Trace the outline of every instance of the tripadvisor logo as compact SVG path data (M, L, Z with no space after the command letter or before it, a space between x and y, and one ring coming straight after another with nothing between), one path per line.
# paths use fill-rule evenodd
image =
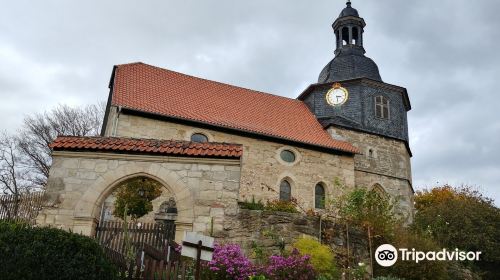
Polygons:
M410 250L405 248L399 248L399 251L393 246L389 244L383 244L376 249L375 254L375 260L380 266L387 267L394 265L398 259L398 254L401 261L412 261L416 263L424 260L433 261L478 261L481 254L481 252L468 252L457 249L450 251L446 249L443 249L439 251L430 251L426 252L420 251L416 251L414 248Z

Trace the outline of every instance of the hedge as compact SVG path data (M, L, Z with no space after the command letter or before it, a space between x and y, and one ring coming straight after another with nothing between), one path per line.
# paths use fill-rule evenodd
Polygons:
M96 279L116 279L116 270L106 258L101 247L92 239L81 235L54 228L38 228L16 223L0 221L0 278L5 280L16 279L50 279L54 280L63 279L70 279L74 280L83 279L89 280Z

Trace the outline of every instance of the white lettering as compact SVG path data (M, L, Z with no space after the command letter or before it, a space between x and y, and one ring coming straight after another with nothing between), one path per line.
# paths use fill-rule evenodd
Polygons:
M409 249L404 248L400 248L399 250L401 253L401 260L406 261L404 260L409 260L409 258L406 254L408 250Z
M442 261L446 260L446 254L444 249L441 251L437 252L436 257L437 260Z
M425 260L425 253L421 251L417 251L416 253L416 257L415 260L417 264L420 261Z
M400 253L400 261L413 261L416 263L426 260L433 261L463 261L467 260L472 261L478 261L482 252L478 251L477 252L471 251L468 252L464 251L460 251L457 247L454 251L449 251L445 248L439 251L426 251L428 252L421 251L417 251L414 247L410 250L406 248L401 248L397 249Z
M476 256L475 252L467 252L467 260L471 261L474 260L475 260Z

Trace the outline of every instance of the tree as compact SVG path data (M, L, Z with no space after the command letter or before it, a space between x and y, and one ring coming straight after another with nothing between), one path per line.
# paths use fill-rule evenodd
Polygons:
M18 131L18 135L9 135L5 132L0 134L0 192L11 195L13 199L0 200L0 207L8 208L6 204L15 203L6 211L9 218L16 217L17 213L20 195L41 189L46 184L51 164L51 152L49 145L59 135L89 136L99 134L105 109L104 102L99 104L73 108L66 105L60 105L52 110L25 117L23 126Z
M92 105L88 105L83 107L71 107L67 105L60 105L53 109L42 113L38 113L25 117L23 125L20 129L16 138L16 145L25 168L31 172L34 186L45 186L48 177L51 164L51 150L49 146L58 135L81 136L92 136L99 135L105 110L104 102Z
M138 177L127 180L118 187L118 190L114 204L115 208L114 212L114 216L125 220L126 216L130 216L134 221L147 214L153 210L152 201L161 195L161 184L154 180L144 177Z
M493 200L484 196L478 191L466 186L458 188L446 185L428 190L424 190L416 193L415 201L416 213L413 226L413 230L432 237L442 246L452 249L456 248L467 251L482 251L481 260L476 263L482 271L486 271L485 279L494 279L494 275L500 275L500 241L500 209L493 204Z
M135 177L124 182L119 186L114 205L115 208L113 212L114 216L121 218L124 222L123 226L125 238L125 256L129 263L132 261L136 253L131 243L128 228L128 216L130 216L134 221L152 211L153 209L152 201L161 195L161 183L145 177Z
M380 238L391 238L398 220L394 212L396 202L388 197L380 195L377 191L369 191L364 188L357 188L351 192L347 193L335 201L341 218L345 220L347 224L351 224L362 228L366 230L370 253L370 264L373 270L373 259L372 249L373 237Z
M11 219L17 216L20 197L19 196L23 193L30 191L31 181L29 172L24 168L20 162L20 156L16 146L15 139L3 132L0 136L0 189L3 193L12 195L12 199L0 199L0 207L4 208L7 214L7 218ZM7 205L12 203L15 205Z

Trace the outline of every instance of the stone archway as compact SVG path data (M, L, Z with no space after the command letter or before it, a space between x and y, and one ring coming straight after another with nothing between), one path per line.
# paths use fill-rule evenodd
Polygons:
M193 207L194 201L190 190L176 173L164 168L159 164L152 163L148 164L131 162L120 166L114 170L107 172L100 177L91 185L86 190L78 201L74 210L73 221L73 231L82 233L90 236L94 234L100 211L100 207L104 201L113 191L118 185L128 179L139 176L149 178L158 181L175 199L177 205L178 213L177 224L178 222L178 231L191 230L194 217Z
M157 197L151 201L152 207L152 211L134 220L135 222L140 223L156 223L155 216L160 210L160 206L163 204L167 204L171 200L176 206L176 201L175 196L170 189L166 187L158 181L150 176L146 176L142 174L141 175L133 177L124 181L117 183L116 188L113 189L110 194L104 197L100 207L100 212L97 218L100 224L102 222L121 221L122 219L115 216L115 204L119 189L124 185L121 184L127 184L127 182L133 182L138 180L144 184L151 186L157 186L161 192L158 197Z

